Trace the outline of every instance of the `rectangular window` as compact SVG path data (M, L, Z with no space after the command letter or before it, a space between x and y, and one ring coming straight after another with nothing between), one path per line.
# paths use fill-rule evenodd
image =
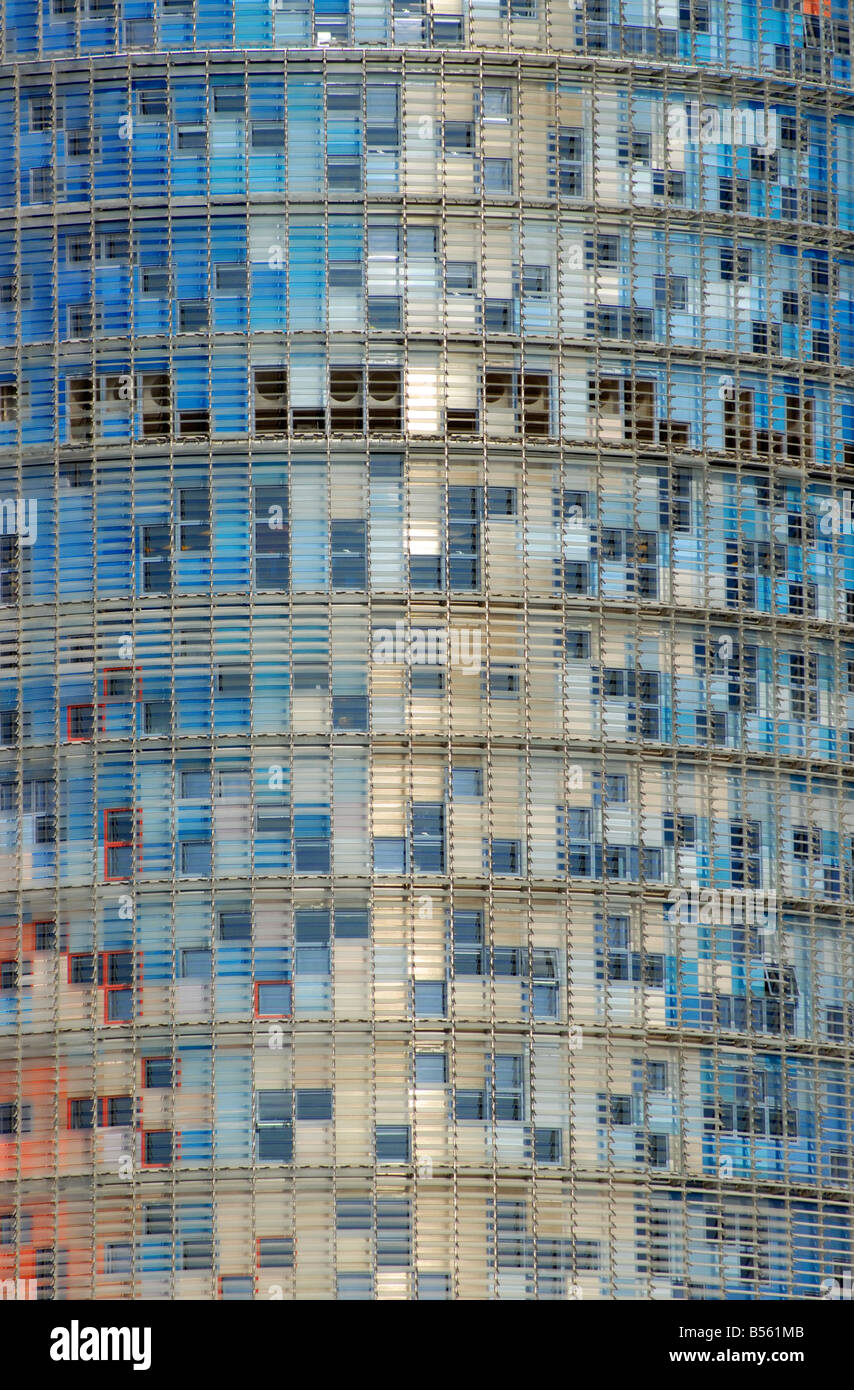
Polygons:
M132 1096L116 1096L103 1098L99 1102L99 1124L104 1127L117 1127L126 1128L132 1126L134 1119L134 1105Z
M171 1131L165 1130L143 1131L142 1138L142 1161L144 1167L163 1167L168 1166L172 1163L173 1151L173 1136Z
M173 1087L173 1063L171 1057L164 1056L143 1059L142 1068L142 1083L145 1088L160 1089Z
M87 1097L88 1098L69 1099L68 1104L68 1128L76 1130L90 1130L94 1128L95 1122L95 1099Z
M258 1241L258 1267L262 1269L275 1268L293 1268L294 1262L294 1241L292 1237L260 1237Z
M295 1117L297 1121L310 1121L331 1122L333 1117L333 1092L329 1089L298 1089L295 1093Z
M135 848L137 835L136 822L136 813L132 807L106 809L103 814L104 832L104 876L106 881L119 881L132 879L134 870Z
M290 981L280 980L260 980L255 982L255 1009L256 1017L290 1017L292 1013L292 986Z
M256 1094L256 1140L258 1161L291 1163L293 1156L293 1138L292 1093L288 1090L259 1090Z
M365 589L367 580L366 565L366 522L361 519L346 520L334 518L331 522L331 580L333 589Z
M558 129L557 140L557 170L558 193L563 197L582 197L584 193L584 163L583 132L581 128L563 126Z
M102 952L98 959L98 984L104 989L104 1016L107 1023L129 1021L133 1015L133 955L131 951L122 951Z

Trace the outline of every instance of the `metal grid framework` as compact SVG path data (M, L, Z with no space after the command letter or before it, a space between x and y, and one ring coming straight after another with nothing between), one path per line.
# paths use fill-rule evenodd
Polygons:
M0 829L0 1278L42 1298L770 1298L851 1296L854 817L848 772L854 723L853 181L846 10L763 11L757 39L739 8L700 3L619 20L604 3L553 14L533 1L452 14L380 6L248 12L234 33L229 7L166 6L152 22L54 5L7 7L0 129ZM227 49L270 44L293 51L125 54L127 46Z

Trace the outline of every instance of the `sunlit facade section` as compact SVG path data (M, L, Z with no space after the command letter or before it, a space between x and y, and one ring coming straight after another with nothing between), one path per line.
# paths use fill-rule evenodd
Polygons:
M854 798L854 133L847 9L835 4L543 4L541 0L263 3L6 0L0 95L0 1279L26 1296L60 1299L818 1299L842 1290L852 1265Z

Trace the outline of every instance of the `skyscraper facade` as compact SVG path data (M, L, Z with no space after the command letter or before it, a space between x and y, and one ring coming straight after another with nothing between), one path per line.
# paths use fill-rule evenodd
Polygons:
M0 27L0 1274L6 1297L197 1299L780 1299L851 1295L854 1048L854 110L848 5L830 0L5 0Z

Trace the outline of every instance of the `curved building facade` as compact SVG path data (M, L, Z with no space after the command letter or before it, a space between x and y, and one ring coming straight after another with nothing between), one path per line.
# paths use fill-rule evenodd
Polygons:
M38 1298L815 1299L843 1289L852 1261L854 799L854 129L848 8L833 1L631 0L314 0L234 5L212 0L5 0L0 80L0 1280Z

